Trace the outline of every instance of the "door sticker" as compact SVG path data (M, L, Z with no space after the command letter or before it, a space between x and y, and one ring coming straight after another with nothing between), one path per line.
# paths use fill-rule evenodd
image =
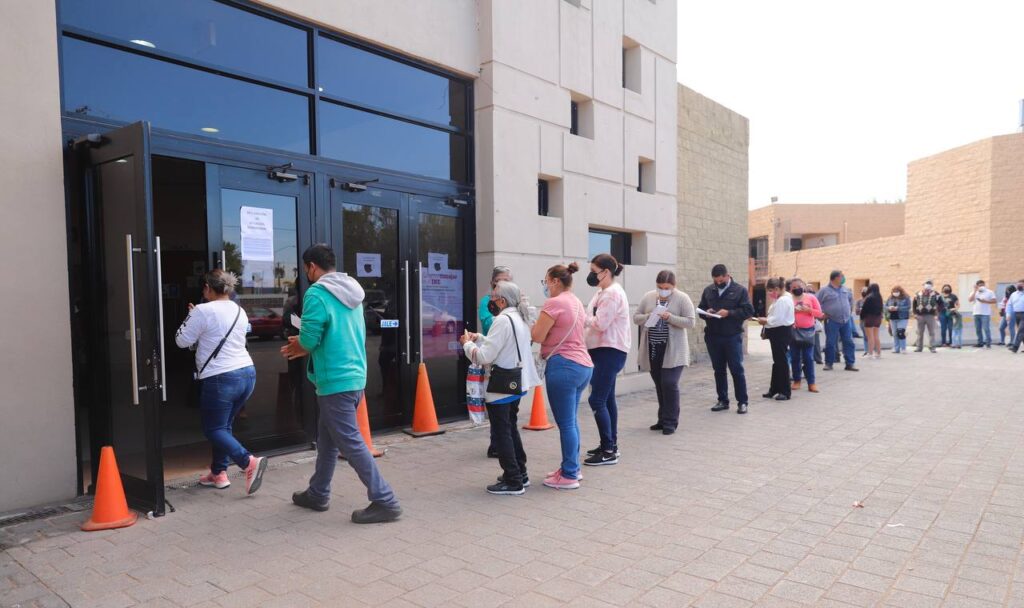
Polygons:
M399 319L380 319L380 328L382 329L399 328Z
M381 277L381 254L377 253L362 253L356 252L356 277Z
M439 274L448 272L449 268L448 263L449 258L448 254L429 252L428 257L427 274Z

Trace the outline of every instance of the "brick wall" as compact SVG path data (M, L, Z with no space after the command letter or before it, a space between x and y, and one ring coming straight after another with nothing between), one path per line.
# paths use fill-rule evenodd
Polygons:
M680 84L678 91L679 112L678 117L678 220L679 240L677 265L679 288L689 294L696 305L702 290L710 281L710 268L717 263L725 263L736 281L745 286L748 280L747 245L749 119ZM690 333L691 348L696 361L705 356L702 327Z

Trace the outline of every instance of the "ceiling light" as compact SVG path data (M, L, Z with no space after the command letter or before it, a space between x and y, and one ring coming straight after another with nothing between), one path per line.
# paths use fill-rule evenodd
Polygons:
M202 126L201 131L208 133L218 133L219 129L218 128L210 127L203 127Z
M156 45L149 41L142 39L134 39L129 42L149 48L156 48Z

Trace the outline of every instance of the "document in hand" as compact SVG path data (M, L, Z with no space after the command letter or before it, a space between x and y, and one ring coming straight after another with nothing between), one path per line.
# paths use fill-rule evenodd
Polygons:
M698 307L697 309L697 313L703 316L719 319L723 318L721 316L716 314L710 313Z
M301 330L301 318L293 313L290 316L290 321L293 327L297 330Z
M659 320L661 314L667 311L667 307L659 304L652 312L645 323L644 327L649 328L656 326Z

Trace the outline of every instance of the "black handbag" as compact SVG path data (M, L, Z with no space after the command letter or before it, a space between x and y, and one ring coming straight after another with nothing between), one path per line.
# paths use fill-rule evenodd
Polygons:
M792 330L793 337L793 341L796 345L803 346L813 346L814 342L815 329L814 326L807 328L798 328L794 326Z
M486 390L489 393L509 395L519 395L523 393L522 386L522 360L515 329L514 319L509 318L516 347L518 366L511 369L503 368L497 365L492 365L490 369L490 373Z

